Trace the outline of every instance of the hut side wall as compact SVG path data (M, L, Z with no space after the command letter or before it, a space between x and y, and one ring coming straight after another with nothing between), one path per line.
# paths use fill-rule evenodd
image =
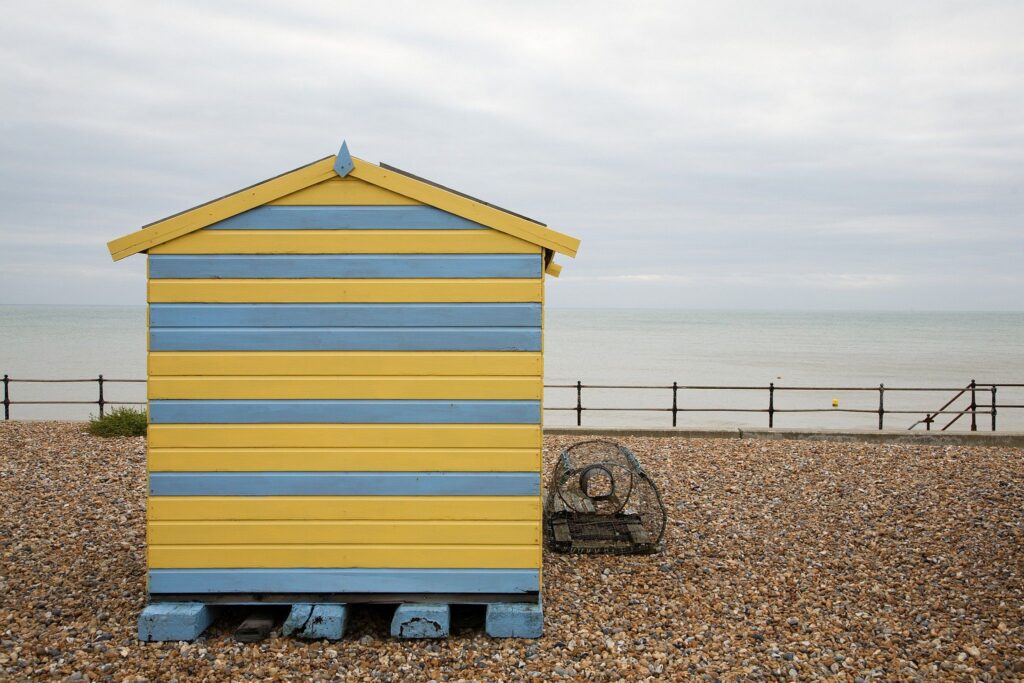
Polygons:
M149 454L150 486L147 526L150 593L475 593L521 593L539 590L541 554L542 253L539 247L353 179L334 179L150 250Z

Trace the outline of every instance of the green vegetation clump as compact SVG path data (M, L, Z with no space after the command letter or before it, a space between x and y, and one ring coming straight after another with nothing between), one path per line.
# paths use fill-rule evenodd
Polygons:
M108 414L101 417L91 417L87 429L90 434L102 437L133 436L147 436L147 411L126 407L113 408Z

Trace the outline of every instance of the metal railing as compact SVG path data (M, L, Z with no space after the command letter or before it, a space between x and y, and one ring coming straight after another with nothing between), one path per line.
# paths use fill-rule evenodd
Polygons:
M97 405L101 418L105 413L105 407L109 405L146 405L146 402L110 401L105 399L104 390L105 384L118 383L146 383L146 379L113 379L105 378L101 373L97 378L74 379L44 379L12 378L5 374L2 379L4 420L10 420L10 405L70 405L74 404L91 405ZM15 401L11 399L10 385L14 383L37 384L55 384L96 383L98 388L98 400L23 400Z
M1009 409L1024 409L1024 404L998 404L998 388L1023 388L1024 383L980 383L973 380L964 387L887 387L883 384L869 387L790 386L764 385L684 385L674 382L669 385L631 385L585 384L578 380L575 384L544 384L545 389L575 389L576 401L574 406L544 406L545 411L576 412L576 426L582 426L583 412L670 412L672 426L676 427L681 413L766 413L769 428L774 428L776 414L811 413L837 413L876 414L879 431L884 428L886 415L925 415L908 428L913 429L923 423L928 431L943 414L955 416L940 429L945 431L965 415L970 415L971 431L978 430L978 416L988 416L991 430L996 432L998 411ZM109 379L100 374L96 378L74 379L39 379L13 378L6 374L2 378L4 420L10 420L11 405L97 405L100 417L104 415L106 405L146 405L146 401L110 401L105 398L104 386L113 383L145 383L146 379ZM877 394L877 407L871 408L776 408L776 395L784 392L868 392ZM590 407L583 404L583 389L602 390L634 390L670 392L671 404L665 407L622 406L618 407ZM53 384L96 383L98 392L97 400L12 400L11 385L17 383ZM767 392L767 407L753 408L730 406L683 406L680 399L689 391L735 392ZM934 393L957 392L939 410L916 409L888 409L885 404L886 394L899 392ZM950 408L962 396L969 396L969 403L961 410ZM988 403L978 403L979 395L988 397Z
M544 385L546 389L575 389L577 403L573 406L545 406L545 411L567 411L576 413L576 426L582 426L582 413L593 411L618 412L670 412L672 427L677 426L679 413L767 413L768 428L774 428L776 414L802 413L847 413L876 414L879 431L884 429L886 415L924 415L923 419L916 421L909 429L925 423L927 431L941 414L956 416L941 429L945 430L964 415L971 415L971 431L978 430L978 415L989 416L991 431L996 431L998 411L1002 409L1024 409L1024 404L998 404L997 397L998 388L1024 387L1024 383L979 383L973 380L965 387L887 387L883 384L869 387L858 386L778 386L773 383L766 385L682 385L674 382L670 385L609 385L584 383ZM776 408L776 395L784 392L869 392L878 394L877 407L873 408ZM583 389L618 390L645 390L671 392L671 405L666 407L588 407L583 405ZM731 406L717 407L684 407L680 405L680 393L687 391L703 391L744 392L763 391L767 393L767 408L747 408ZM958 392L938 410L914 409L886 409L886 394L896 392L941 393ZM970 404L962 410L950 409L951 405L960 397L970 391ZM990 396L990 403L978 403L978 393Z

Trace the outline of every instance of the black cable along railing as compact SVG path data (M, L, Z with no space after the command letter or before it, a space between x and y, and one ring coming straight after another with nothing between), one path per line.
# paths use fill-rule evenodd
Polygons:
M810 413L846 413L877 414L878 430L884 429L886 415L925 415L908 427L912 430L923 423L928 431L946 415L955 416L939 429L945 431L965 415L970 415L970 431L978 431L978 416L989 416L991 431L996 431L998 410L1024 408L1024 404L998 404L998 388L1023 388L1024 383L980 383L972 380L965 387L887 387L882 383L876 387L776 386L773 382L766 385L684 385L674 382L670 385L625 385L585 384L578 380L575 384L545 384L544 389L574 389L576 394L575 406L545 406L543 410L576 412L576 426L582 426L583 412L667 412L671 414L671 425L676 427L680 413L767 413L768 428L774 428L776 414ZM105 398L104 386L113 383L145 383L146 379L110 379L103 376L83 379L32 379L12 378L5 374L2 379L4 420L10 420L11 405L97 405L100 417L104 415L106 405L146 405L146 401L110 401ZM876 408L776 408L776 394L782 392L877 392L878 401ZM671 407L588 407L583 405L583 389L671 391ZM11 385L16 383L97 383L98 400L12 400ZM686 391L767 392L767 408L721 407L682 407L679 394ZM886 409L885 394L894 392L942 393L957 392L939 410L912 409ZM963 396L969 397L969 402L963 410L951 409L952 405ZM988 398L988 403L978 403L979 395Z

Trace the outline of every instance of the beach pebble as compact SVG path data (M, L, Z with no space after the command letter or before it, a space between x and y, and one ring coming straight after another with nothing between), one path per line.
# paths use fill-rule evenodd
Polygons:
M294 681L651 680L1016 680L1023 674L1024 606L1019 598L1021 545L1024 541L1024 455L1019 449L726 439L623 438L660 487L669 516L664 553L651 556L544 555L545 636L540 640L490 639L483 632L481 611L468 608L454 612L450 639L430 642L399 640L388 636L392 607L354 605L343 640L306 642L275 635L261 643L237 643L231 636L241 617L218 620L197 643L139 643L135 622L145 602L145 460L143 439L99 439L83 434L79 423L12 421L0 426L0 680L23 681ZM562 448L585 437L546 437L545 474Z

